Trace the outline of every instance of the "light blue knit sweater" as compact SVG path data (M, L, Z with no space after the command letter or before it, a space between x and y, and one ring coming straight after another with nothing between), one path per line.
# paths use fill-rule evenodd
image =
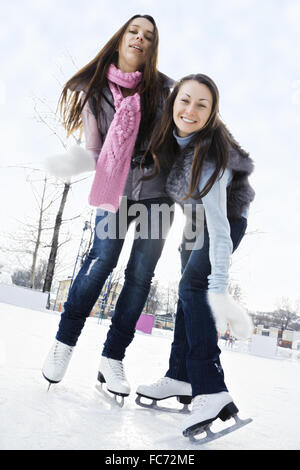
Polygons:
M201 199L197 200L189 198L185 204L203 204L209 238L209 257L211 265L211 273L208 278L209 282L209 290L222 293L227 291L229 276L230 259L233 247L230 235L230 227L227 215L227 187L231 183L232 174L231 170L226 169L222 177L215 182L208 194ZM198 189L201 191L214 171L215 167L212 162L205 162L203 168L201 179ZM194 134L181 139L174 130L174 136L179 146L183 148L189 144ZM185 201L180 202L180 196L177 201L174 192L171 196L184 207ZM247 217L248 213L244 212L242 216Z

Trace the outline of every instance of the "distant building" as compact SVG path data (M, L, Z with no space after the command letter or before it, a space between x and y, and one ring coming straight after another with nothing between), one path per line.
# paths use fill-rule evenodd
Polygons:
M175 329L174 328L174 322L172 317L171 314L156 314L155 317L155 327L157 328L161 328L171 330Z
M254 334L273 337L277 338L277 345L281 347L300 350L300 332L291 330L283 330L283 331L278 328L274 327L268 328L264 328L264 325L257 325L254 330Z
M91 312L90 316L100 316L103 318L107 318L111 316L114 309L116 301L120 293L123 286L119 283L115 283L111 284L109 278L103 287L99 297L96 302ZM71 279L67 279L65 280L59 281L59 285L54 306L54 310L56 310L60 312L63 311L63 306L67 299L69 290L70 289Z
M124 285L116 282L111 284L108 278L91 312L90 316L98 316L102 318L108 318L112 316L119 295ZM67 299L69 290L70 289L71 279L60 280L54 306L54 310L61 312L63 311L64 305ZM171 330L174 330L174 322L171 314L155 314L155 327ZM143 313L147 314L147 303L143 309Z
M54 306L54 310L56 310L60 312L63 310L63 306L66 300L67 300L68 292L70 287L71 279L67 279L65 280L59 281L59 285L55 302Z

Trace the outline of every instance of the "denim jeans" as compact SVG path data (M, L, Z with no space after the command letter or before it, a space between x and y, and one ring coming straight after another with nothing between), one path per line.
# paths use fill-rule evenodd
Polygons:
M132 201L127 201L127 209L124 216L124 211L120 210L115 214L103 211L96 218L95 234L93 246L75 279L71 288L62 314L56 339L71 346L75 346L84 324L100 294L106 280L117 264L127 230L131 222L137 219L138 214L130 215L133 204L142 204L146 215L144 235L141 235L141 228L137 233L137 223L135 229L135 237L130 256L125 272L125 281L117 301L110 328L107 336L102 355L118 360L123 360L126 348L133 339L137 322L146 302L149 292L156 265L161 255L167 233L173 219L173 212L171 212L170 223L162 227L162 215L154 216L151 210L154 204L165 204L169 207L173 205L172 199L166 197L143 200L136 203ZM116 231L113 237L99 237L99 228L103 222L108 220L109 215L109 220L115 223ZM125 236L120 236L122 230ZM163 235L162 228L166 231Z
M218 346L218 335L209 305L207 301L208 277L211 271L211 267L209 259L209 236L205 226L204 233L204 242L201 249L187 251L184 247L185 239L181 246L181 255L182 275L179 285L179 297L176 316L174 335L169 362L169 368L165 376L191 383L193 396L201 394L210 394L228 390L224 381L224 374L219 357L221 352ZM237 248L245 233L247 225L247 219L243 217L230 220L231 236L234 251Z

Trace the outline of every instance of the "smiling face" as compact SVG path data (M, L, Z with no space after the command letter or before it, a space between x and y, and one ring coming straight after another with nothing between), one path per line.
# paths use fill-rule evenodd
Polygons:
M149 55L154 37L154 25L148 20L145 18L139 17L132 20L126 30L120 42L118 53L118 68L125 72L133 72L141 69L144 65Z
M203 128L207 122L210 116L212 108L213 100L212 94L207 86L194 80L188 80L182 84L175 99L173 107L173 119L176 126L178 137L185 137L192 133L196 132Z

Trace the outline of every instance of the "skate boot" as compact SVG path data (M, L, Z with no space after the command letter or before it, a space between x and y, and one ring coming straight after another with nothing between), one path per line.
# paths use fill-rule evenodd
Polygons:
M186 437L194 436L202 432L208 433L211 423L218 418L225 421L238 414L238 410L228 392L218 392L220 393L197 395L193 400L191 415L183 422L183 435Z
M167 377L163 377L156 382L152 384L148 385L140 385L137 389L137 394L136 403L142 407L159 409L164 411L187 412L189 411L188 406L192 400L192 389L190 384L186 382L177 380ZM177 400L185 406L181 410L169 408L164 408L157 405L157 401L166 399L173 397L177 397ZM152 403L148 404L141 401L141 397L152 399Z
M221 392L217 393L204 395L197 395L193 400L192 411L189 417L183 422L183 435L189 438L191 442L199 444L204 444L228 434L252 422L252 418L242 419L238 417L238 408L237 408L228 392ZM233 418L235 422L231 425L224 428L217 432L213 432L210 428L212 424L219 417L223 422ZM195 438L200 434L205 433L204 437L200 438Z
M64 376L72 355L74 347L69 346L57 340L55 340L53 345L48 354L46 358L42 369L42 373L44 377L49 383L49 389L51 384L60 382Z
M101 359L98 372L98 381L102 387L103 383L106 383L107 390L116 396L121 396L121 402L117 403L122 407L124 403L124 398L130 394L130 386L126 378L122 361L116 360L103 356L102 355Z

